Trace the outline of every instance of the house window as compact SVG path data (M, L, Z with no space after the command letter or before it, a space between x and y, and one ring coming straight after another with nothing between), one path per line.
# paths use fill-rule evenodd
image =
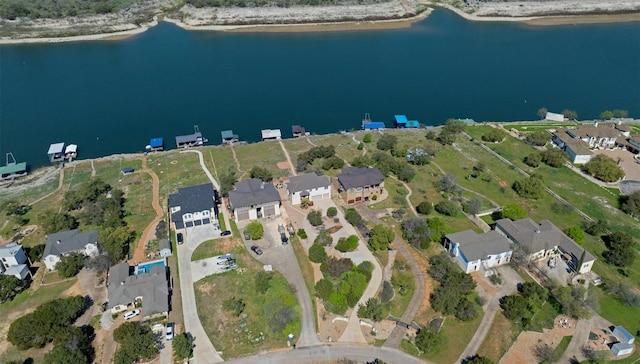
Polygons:
M174 213L180 211L180 206L174 206L176 207L171 207L171 213Z
M364 189L361 187L357 187L357 191L360 192Z

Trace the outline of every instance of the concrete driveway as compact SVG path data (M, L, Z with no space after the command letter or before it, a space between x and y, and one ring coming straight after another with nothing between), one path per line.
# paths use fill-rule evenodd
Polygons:
M182 302L185 331L191 334L194 338L194 351L193 364L222 362L223 360L207 336L199 319L196 304L194 288L194 283L191 271L191 257L194 251L202 242L212 239L216 234L216 228L210 224L189 228L184 237L185 243L177 246L180 285L182 290Z
M290 244L283 245L277 230L279 224L283 224L282 218L260 220L264 228L264 235L262 239L258 240L243 241L252 256L262 263L271 265L274 269L283 274L287 281L295 287L297 299L302 311L301 324L301 334L297 341L297 347L316 345L321 342L317 337L315 322L316 314L307 288L293 249ZM259 256L249 249L253 245L257 245L262 249L263 254Z

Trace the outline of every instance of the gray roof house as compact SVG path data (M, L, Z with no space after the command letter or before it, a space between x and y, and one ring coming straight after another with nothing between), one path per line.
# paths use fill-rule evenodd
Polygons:
M369 168L347 167L342 170L342 173L337 176L337 189L341 196L348 205L362 201L366 201L382 193L384 186L384 175L376 168Z
M108 306L113 314L133 307L136 301L142 301L142 313L143 317L153 316L159 314L166 316L170 309L170 296L171 288L169 282L169 274L166 266L162 265L156 265L151 267L147 273L134 274L134 267L130 266L125 261L114 266L109 269L108 290Z
M595 260L594 256L586 250L581 247L551 222L547 220L543 220L539 224L530 218L527 218L515 221L508 219L501 219L496 222L496 230L506 235L509 239L526 247L530 251L530 260L536 260L551 256L557 249L565 254L569 265L579 273L586 273L590 271Z
M213 223L217 225L218 205L220 198L218 193L211 184L203 184L180 188L179 187L178 192L169 196L169 205L171 216L171 221L177 230L190 227Z
M494 267L509 263L512 253L512 249L510 241L503 235L495 231L490 231L483 234L479 234L472 230L466 230L461 232L446 235L445 240L445 248L453 255L454 259L466 273Z
M308 173L302 175L290 177L287 187L291 203L294 205L300 204L302 198L306 198L312 201L323 199L331 199L331 182L328 176L319 176L314 173Z
M1 247L0 248L0 274L7 275L11 275L21 280L28 278L32 278L29 268L31 263L24 250L22 245L13 242Z
M43 254L43 261L49 270L54 270L61 257L77 252L89 257L93 257L99 255L98 244L98 231L81 232L77 229L68 231L64 231L52 234L48 236Z
M280 203L281 199L279 193L272 184L263 182L262 180L254 178L240 181L236 184L235 189L229 192L229 208L234 213L235 221L253 220L266 217L280 216Z

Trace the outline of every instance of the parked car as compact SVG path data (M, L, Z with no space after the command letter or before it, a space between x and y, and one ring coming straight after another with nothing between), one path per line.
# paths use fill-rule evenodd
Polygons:
M251 240L251 238L250 234L246 231L244 231L243 234L244 235L244 239L248 241L249 240Z
M166 328L166 340L172 340L174 336L174 323L167 323Z
M282 232L281 234L280 232L281 241L283 244L287 244L288 243L288 239L286 235L286 233Z
M182 245L184 240L183 239L183 234L181 233L179 233L176 235L177 239L177 243L178 245Z
M228 236L232 234L231 231L227 230L223 231L220 234L220 236Z
M251 246L250 250L251 249L257 256L258 254L258 256L263 254L262 250L257 246Z
M126 312L123 316L125 320L128 320L140 314L140 310L138 309L134 309L136 310Z

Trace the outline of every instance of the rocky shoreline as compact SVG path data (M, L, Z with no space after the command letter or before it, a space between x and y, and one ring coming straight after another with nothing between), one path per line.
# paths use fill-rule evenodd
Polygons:
M539 25L571 24L588 22L601 23L616 21L640 21L640 2L636 0L540 0L497 2L482 2L475 0L467 0L462 8L454 7L460 1L450 0L431 1L425 0L392 0L383 3L355 5L271 7L247 8L198 8L188 5L177 8L180 0L145 0L115 14L99 15L58 19L22 19L12 20L0 19L0 44L75 41L105 39L120 39L140 33L156 25L158 17L189 30L294 31L315 31L377 29L406 26L427 16L432 6L445 7L471 21L524 21Z

